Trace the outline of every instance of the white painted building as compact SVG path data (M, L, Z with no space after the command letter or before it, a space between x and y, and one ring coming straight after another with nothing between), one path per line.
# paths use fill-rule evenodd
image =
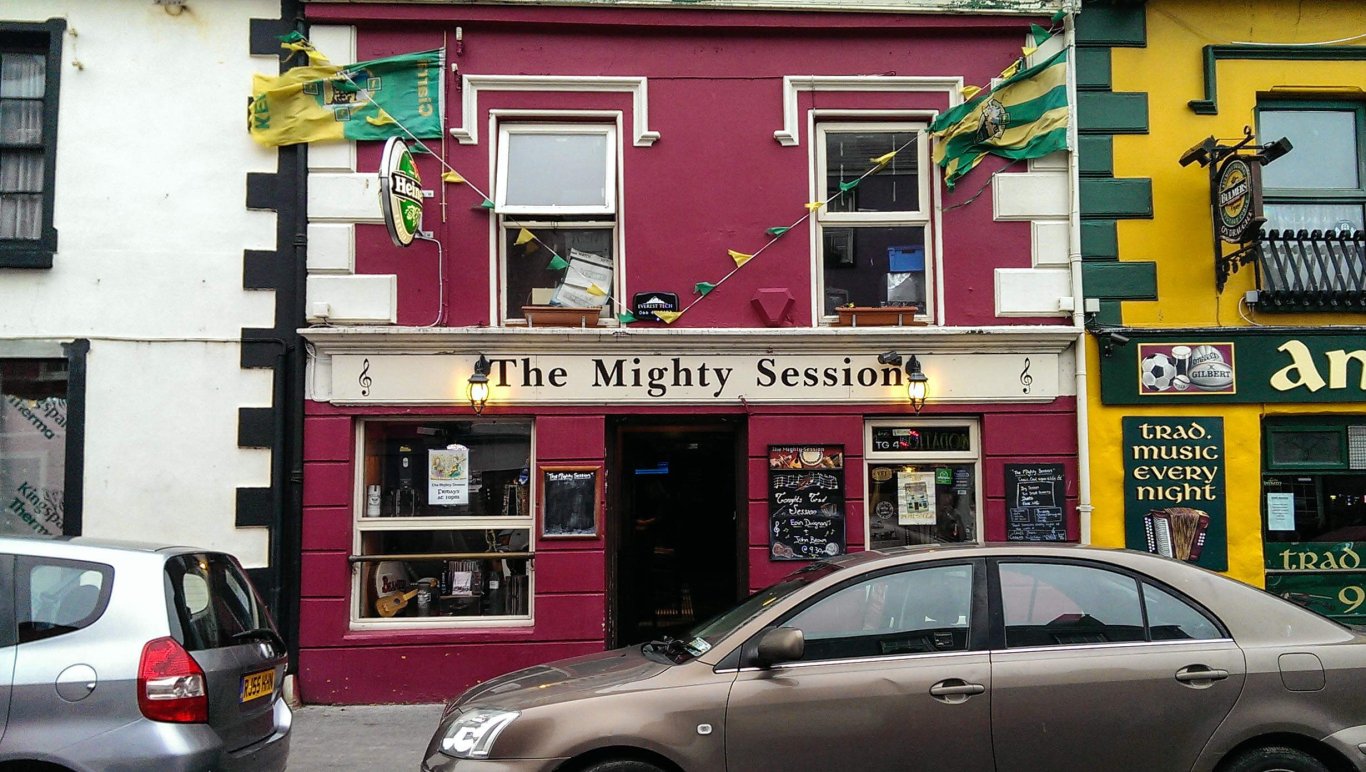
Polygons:
M278 565L272 531L283 507L280 454L285 416L274 409L287 377L273 378L293 327L288 299L277 308L273 276L291 271L290 225L276 214L274 175L291 156L253 144L244 127L252 72L278 72L279 0L177 3L148 0L9 0L0 6L0 391L5 396L0 428L0 531L62 533L191 544L229 550L251 569Z

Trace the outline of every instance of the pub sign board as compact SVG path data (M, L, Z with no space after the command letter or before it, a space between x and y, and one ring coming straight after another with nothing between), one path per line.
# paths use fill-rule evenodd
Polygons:
M769 533L770 559L775 561L812 560L836 556L845 553L844 449L842 445L813 444L796 446L770 446L768 452L769 474Z
M1122 451L1124 455L1124 500L1126 547L1171 557L1214 570L1227 570L1227 527L1225 481L1225 447L1222 417L1173 417L1127 416L1122 419Z
M420 176L408 146L403 140L397 137L391 137L387 141L383 151L379 172L379 196L383 218L394 246L405 247L410 245L421 230L422 220L423 194Z
M1310 330L1268 333L1210 330L1210 335L1164 333L1124 329L1131 343L1114 348L1110 355L1101 357L1101 399L1107 405L1204 404L1212 403L1334 403L1366 401L1366 337Z
M1227 159L1220 168L1215 184L1215 225L1220 239L1226 243L1241 244L1254 240L1266 219L1263 214L1261 183L1261 163L1255 160L1235 155Z

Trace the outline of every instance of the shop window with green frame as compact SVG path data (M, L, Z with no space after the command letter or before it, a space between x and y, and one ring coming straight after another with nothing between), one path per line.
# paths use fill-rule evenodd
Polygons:
M508 626L530 624L532 609L532 422L528 419L499 418L459 419L435 418L363 421L359 430L362 461L358 466L355 530L353 625L357 627L493 625Z
M1265 143L1285 137L1293 144L1291 152L1269 164L1262 170L1267 230L1292 231L1358 231L1366 229L1366 103L1298 100L1261 101L1258 106L1258 137Z
M1333 618L1349 623L1366 623L1366 485L1366 416L1316 416L1268 418L1263 423L1263 452L1262 505L1267 589Z

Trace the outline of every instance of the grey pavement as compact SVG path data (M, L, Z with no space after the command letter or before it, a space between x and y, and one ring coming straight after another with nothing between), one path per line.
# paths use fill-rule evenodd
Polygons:
M288 767L289 772L307 772L311 770L370 772L417 772L423 754L439 719L442 708L440 704L384 705L350 706L307 705L295 708Z

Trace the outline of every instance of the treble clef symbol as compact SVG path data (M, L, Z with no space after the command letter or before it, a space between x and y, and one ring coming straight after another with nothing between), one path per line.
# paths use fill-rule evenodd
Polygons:
M368 358L363 360L363 366L358 381L361 387L361 396L368 396L371 384L372 384L372 379L368 374L370 363Z
M1029 358L1025 358L1024 363L1024 367L1020 374L1019 380L1023 387L1022 391L1026 394L1030 393L1033 377L1029 373L1031 363Z

